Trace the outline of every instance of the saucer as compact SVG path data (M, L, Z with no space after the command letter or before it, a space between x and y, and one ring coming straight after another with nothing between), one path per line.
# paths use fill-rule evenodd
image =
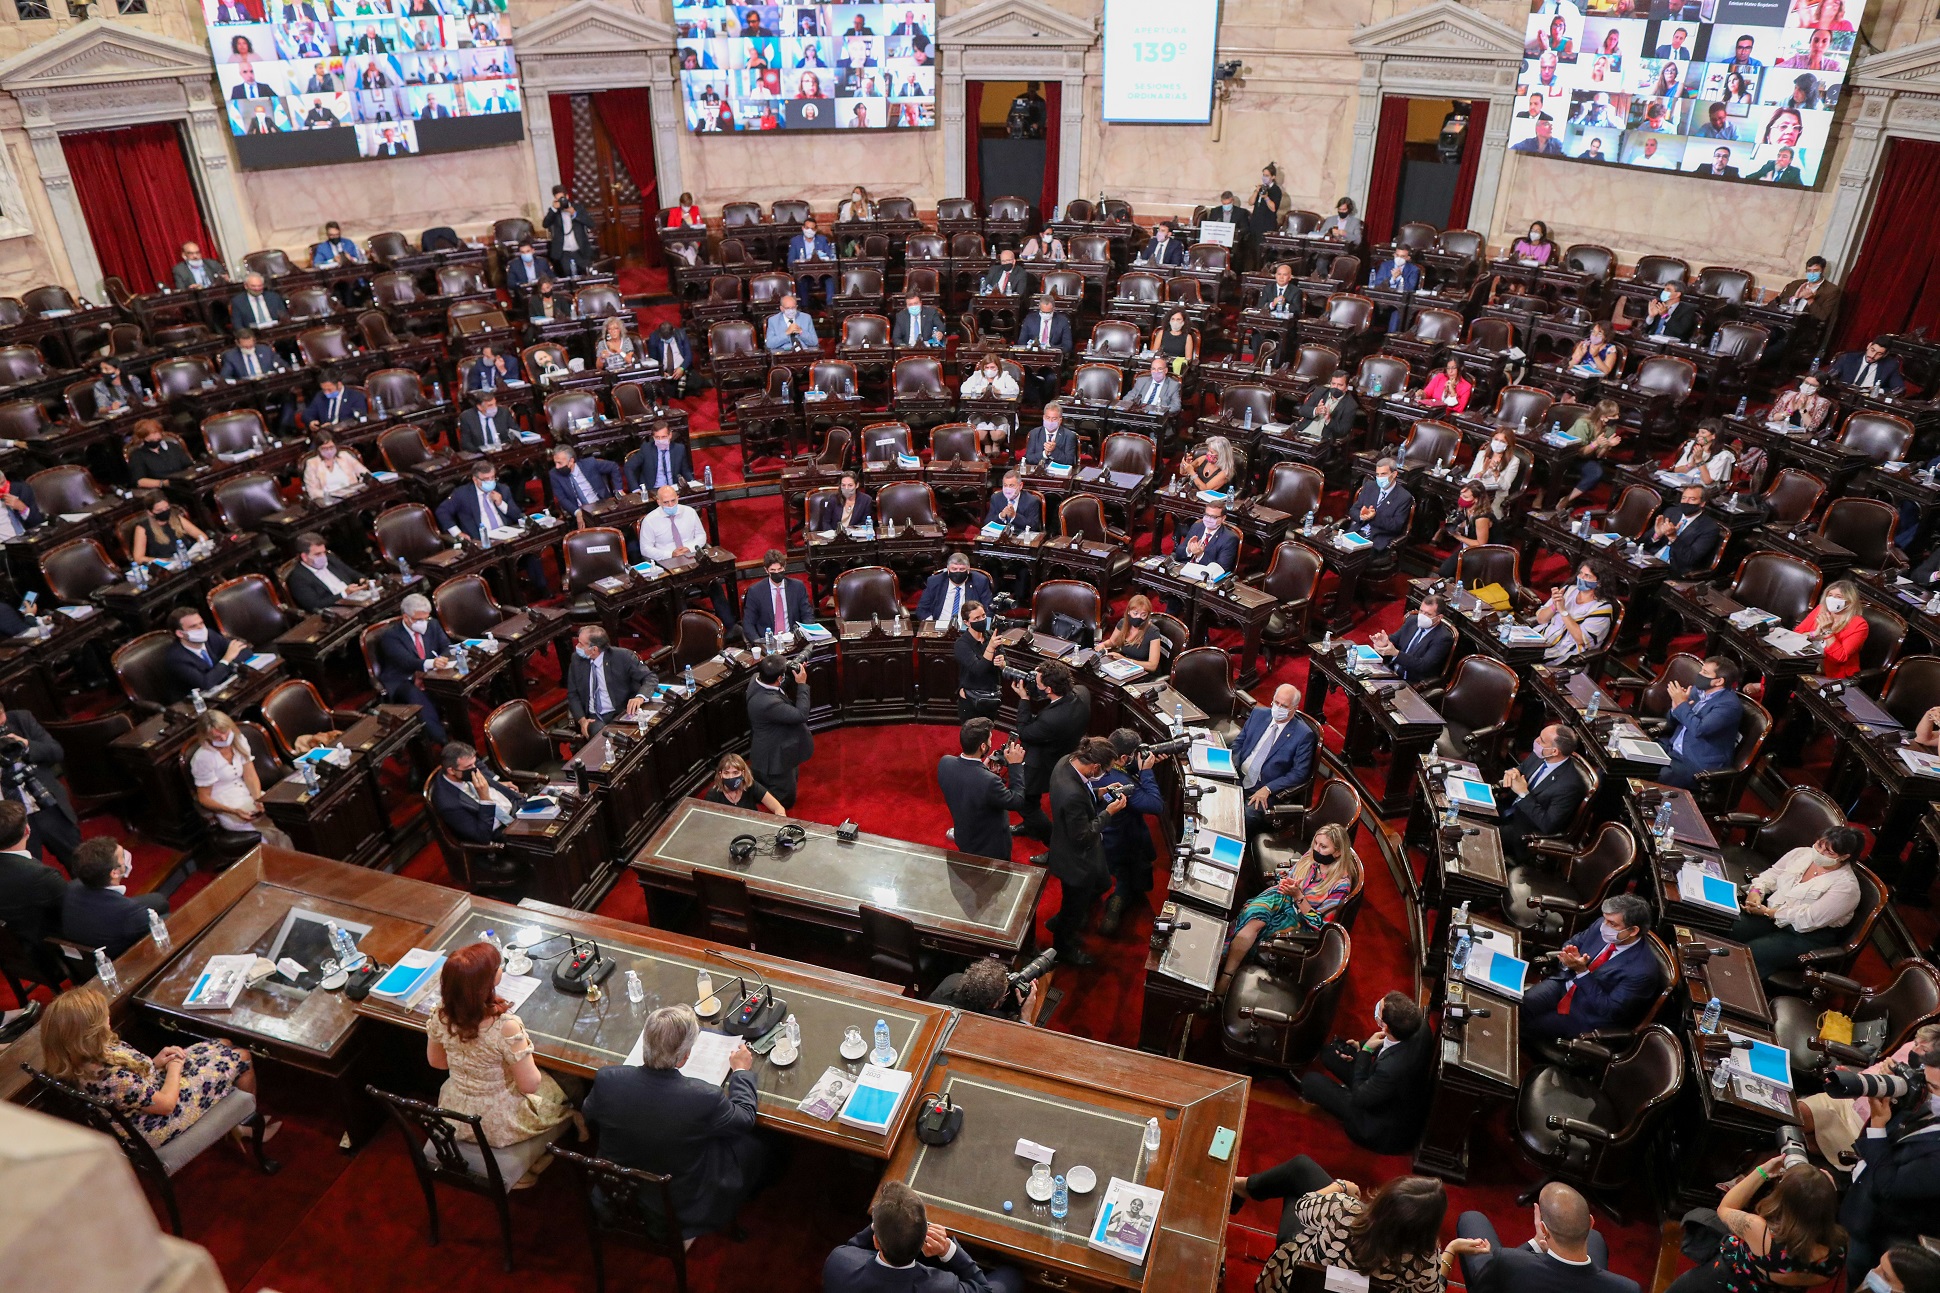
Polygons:
M1090 1192L1096 1186L1096 1176L1094 1170L1086 1166L1079 1165L1070 1169L1066 1176L1067 1187L1073 1193L1082 1194Z
M785 1067L792 1065L799 1059L799 1049L786 1049L780 1045L772 1049L768 1057L771 1063L776 1066Z
M839 1052L842 1058L852 1061L862 1059L869 1053L870 1047L866 1040L858 1038L854 1043L844 1042L839 1048Z
M336 991L342 989L347 984L348 974L344 970L340 969L321 980L318 986L322 989L328 991Z
M698 1003L693 1007L697 1016L703 1018L711 1018L720 1013L723 1006L717 993Z
M1026 1188L1027 1197L1036 1202L1048 1202L1054 1194L1054 1182L1052 1178L1046 1177L1040 1182L1035 1176L1027 1177Z

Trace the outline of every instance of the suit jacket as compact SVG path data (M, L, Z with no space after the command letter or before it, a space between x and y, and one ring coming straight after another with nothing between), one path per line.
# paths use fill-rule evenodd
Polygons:
M0 722L0 734L11 734L25 739L28 744L26 758L55 802L59 811L71 821L77 820L66 785L61 778L61 765L64 759L64 750L60 742L49 733L33 713L23 708L15 707L6 710L6 719Z
M1311 779L1317 744L1312 727L1295 716L1291 716L1278 741L1266 757L1258 784L1276 795L1306 784ZM1233 754L1234 767L1242 768L1272 724L1271 706L1256 706L1248 715Z
M452 492L435 510L437 522L446 529L457 528L468 537L476 539L480 536L483 518L477 489L469 480ZM504 491L498 491L498 504L501 522L507 524L515 523L520 515L519 509Z
M1465 1270L1474 1272L1466 1282L1470 1293L1639 1293L1639 1286L1631 1279L1592 1265L1579 1265L1559 1260L1546 1253L1524 1246L1504 1246L1497 1247L1480 1265L1465 1265Z
M484 452L487 448L485 419L481 409L473 408L462 411L459 420L461 449L473 452ZM501 446L518 444L517 419L509 409L501 406L495 409L491 422Z
M1614 956L1596 969L1575 979L1576 987L1569 1016L1573 1028L1586 1032L1602 1028L1632 1028L1664 987L1655 953L1641 942ZM1570 939L1566 945L1593 959L1603 948L1599 920ZM1560 969L1551 978L1568 978L1570 972Z
M1681 299L1668 315L1652 321L1640 321L1639 328L1644 335L1658 335L1671 337L1680 340L1689 340L1696 327L1699 317L1698 307L1689 300ZM1660 332L1656 326L1659 322L1663 325Z
M1413 497L1405 487L1396 482L1383 501L1374 480L1370 479L1364 483L1348 513L1350 528L1369 537L1377 550L1385 550L1394 542L1405 536ZM1369 505L1377 509L1371 521L1359 520L1360 509Z
M508 286L517 291L524 291L534 283L551 280L555 277L552 267L546 258L535 251L530 269L520 255L515 253L506 260L505 275Z
M608 699L614 714L623 712L631 697L651 698L657 682L656 675L630 650L609 646L602 652L598 663L604 673ZM589 717L598 718L593 709L592 662L575 650L570 657L567 681L567 696L570 716L576 722Z
M23 480L10 480L7 493L20 499L26 506L25 514L16 513L15 518L24 529L30 530L37 527L45 522L46 517L38 507L35 493L30 484Z
M463 376L462 387L466 393L487 388L497 389L504 386L508 381L520 379L521 371L518 359L515 355L504 355L505 371L501 374L495 364L486 364L481 356L465 364L462 369Z
M943 610L951 586L947 571L938 571L928 577L916 611L918 620L933 619ZM973 602L983 605L988 615L993 591L991 579L981 571L972 570L964 586L964 595L959 604L958 610L965 610Z
M1044 530L1042 505L1040 499L1028 490L1021 490L1015 503L1015 515L1012 519L1012 528L1017 531L1040 532ZM1003 523L1002 512L1013 506L1000 489L992 495L985 521L986 525Z
M173 286L178 290L185 290L195 286L193 275L189 265L179 259L174 264L172 270ZM212 284L228 281L227 271L221 263L212 259L204 258L202 268Z
M670 371L676 367L685 370L693 367L693 345L684 330L677 329L664 335L657 330L648 335L645 341L649 354L666 370Z
M425 660L449 654L452 642L439 621L434 618L427 623L423 637L426 656L421 660L411 640L413 636L400 619L383 631L376 640L376 650L379 681L388 697L395 698L402 689L412 684L422 669Z
M1454 643L1455 633L1445 620L1439 621L1430 629L1424 631L1411 613L1401 627L1389 635L1389 642L1397 648L1397 654L1388 664L1398 676L1411 683L1439 677Z
M743 632L751 642L763 637L772 629L779 631L781 627L775 623L772 586L764 576L750 584L744 596L742 611ZM791 578L783 580L784 599L789 629L797 628L802 622L814 619L813 608L806 589L800 581Z
M1066 755L1074 751L1089 728L1091 701L1089 690L1075 684L1067 696L1054 699L1040 710L1035 708L1034 699L1019 700L1016 707L1015 736L1025 746L1026 794L1033 798L1044 793L1050 783L1053 767Z
M1351 434L1358 407L1357 400L1351 390L1338 399L1321 431L1323 443L1329 445L1345 440ZM1310 394L1301 406L1297 426L1302 429L1317 416L1331 391L1330 387L1321 387Z
M249 375L248 367L241 348L233 345L223 353L220 365L220 376L226 379L238 381L247 379ZM257 355L258 373L267 373L280 370L284 363L274 348L259 342L254 348Z
M1432 1092L1432 1071L1429 1063L1436 1043L1435 1033L1424 1019L1412 1037L1375 1051L1357 1047L1346 1088L1349 1103L1342 1123L1353 1141L1378 1153L1396 1154L1411 1151L1420 1139Z
M1048 870L1066 886L1102 886L1107 876L1100 820L1104 806L1067 757L1059 757L1049 775L1050 813L1050 835L1046 862Z
M632 453L623 463L623 480L628 489L637 489L643 484L652 485L657 475L657 446L650 440ZM683 484L696 478L687 444L675 440L670 443L668 454L668 465L674 481Z
M84 947L104 949L111 960L149 936L148 912L152 910L165 915L169 909L168 899L159 893L131 897L107 888L91 889L77 880L67 885L61 912L61 932L63 937Z
M989 266L979 282L978 293L982 295L1006 295L1020 298L1025 292L1028 278L1028 272L1020 265L1013 265L1007 270L999 263L994 263ZM999 285L1008 271L1008 288Z
M690 1235L729 1227L742 1197L757 1183L748 1179L738 1150L756 1129L757 1086L752 1072L731 1071L725 1090L674 1071L618 1064L597 1072L583 1112L600 1129L600 1155L623 1166L670 1176L672 1201L684 1232Z
M771 353L795 348L796 338L791 338L787 332L787 320L782 312L778 311L766 319L764 345ZM802 349L813 350L819 348L819 342L812 319L804 312L798 310L794 319L801 329L798 339Z
M1167 413L1178 413L1181 404L1180 383L1175 379L1169 376L1162 379L1158 398L1160 407ZM1143 408L1151 396L1152 381L1149 373L1137 380L1125 402L1126 406L1132 408Z
M305 423L326 425L336 422L347 422L368 416L369 402L363 391L348 386L338 392L334 419L331 413L331 398L320 391L312 397L304 409Z
M1708 568L1724 537L1721 525L1713 518L1701 512L1670 542L1668 561L1675 575L1685 577Z
M23 853L0 851L0 918L29 951L30 957L42 937L61 932L61 918L67 884L59 871Z
M750 680L747 695L752 741L749 763L757 778L765 782L783 779L814 755L814 737L807 724L811 705L809 684L795 684L795 698L791 702L787 697L788 682L784 682L780 691L762 685L758 680ZM751 638L756 636L750 613L744 613L744 626Z
M206 693L235 676L237 665L222 661L230 640L210 628L208 639L203 645L209 659L207 663L178 640L171 643L164 655L163 662L171 693L169 699L171 703L188 699L192 690L200 690Z
M843 501L838 495L829 495L818 500L811 528L817 530L831 530L839 528ZM858 488L851 511L851 525L858 527L869 524L873 515L871 495Z
M339 599L304 562L299 560L292 568L286 584L291 597L303 611L314 613L336 604ZM327 569L346 584L360 582L366 578L335 553L327 553Z
M1519 796L1505 789L1496 792L1498 806L1505 820L1517 822L1520 835L1552 835L1561 831L1581 801L1586 789L1574 763L1566 758L1526 794ZM1532 781L1543 762L1532 754L1519 763L1519 770L1527 781Z
M571 225L577 245L577 251L569 253L560 246L566 224L557 208L546 212L544 224L550 235L548 254L558 272L563 275L566 271L566 258L569 254L583 264L597 258L599 253L596 237L585 217L575 212Z
M1910 1108L1895 1115L1879 1137L1863 1134L1854 1146L1865 1165L1842 1200L1839 1218L1851 1233L1856 1257L1863 1253L1863 1260L1872 1261L1887 1247L1896 1242L1918 1243L1920 1235L1931 1231L1936 1208L1940 1208L1940 1134L1920 1119L1925 1103L1910 1100Z
M1667 717L1670 726L1659 741L1674 757L1705 772L1725 767L1732 759L1737 744L1742 707L1739 692L1724 688L1717 695L1709 695L1701 705L1696 694L1671 710ZM1673 748L1680 732L1684 737L1682 750Z
M899 347L909 347L927 343L934 335L945 332L944 324L940 314L935 308L924 306L912 330L911 316L906 307L895 314L892 321L891 334L892 344Z
M826 268L831 275L835 267L836 254L833 245L826 235L816 234L811 242L803 233L797 233L788 243L786 264L791 269L797 268L799 263L813 256L818 257L821 262L815 268Z
M1202 538L1206 539L1206 548L1199 559L1200 564L1213 564L1230 573L1235 569L1239 542L1238 537L1227 524L1221 523L1215 533L1208 534L1204 517L1196 521L1181 535L1175 531L1173 554L1182 562L1190 559L1185 546L1191 539Z
M230 301L230 315L233 327L255 326L255 320L249 293L245 291L237 293ZM288 318L288 307L284 296L274 288L266 286L261 295L264 308L274 322L280 322Z
M1186 250L1183 241L1177 238L1168 238L1162 246L1156 239L1151 240L1141 251L1139 259L1148 263L1162 265L1182 265L1186 257Z
M562 470L555 468L549 470L549 484L552 496L562 512L576 511L603 499L612 497L622 491L623 483L620 467L596 456L578 459L576 465L594 491L594 498L581 498L570 469Z
M1044 334L1043 315L1035 312L1023 320L1018 332L1017 343L1023 345L1035 341L1044 348L1055 348L1068 354L1074 349L1070 321L1064 314L1056 313L1052 314L1048 337Z
M1904 391L1905 385L1898 358L1890 354L1881 359L1875 366L1876 384L1888 393L1899 394ZM1863 351L1851 351L1840 355L1832 362L1831 371L1834 380L1845 385L1851 385L1856 382L1865 362Z
M1269 284L1263 290L1259 299L1257 308L1268 311L1272 311L1279 307L1288 310L1298 309L1301 297L1300 287L1297 281L1291 281L1282 289L1278 282Z
M24 633L34 626L33 622L21 613L12 603L0 601L0 638L12 638Z
M1397 266L1395 261L1391 258L1377 267L1369 281L1370 286L1382 288L1390 288L1392 275L1399 268L1402 281L1402 291L1413 292L1419 289L1421 276L1420 266L1411 261L1404 266Z
M1057 464L1075 466L1079 460L1081 449L1077 434L1070 426L1060 423L1054 440L1050 446L1050 453L1046 454L1045 427L1041 424L1032 430L1028 436L1024 454L1024 462L1035 465L1047 459Z
M1830 321L1837 313L1842 291L1839 285L1827 279L1821 279L1807 305L1806 313L1824 323ZM1790 301L1794 293L1806 284L1803 278L1790 281L1780 294L1780 302Z
M1012 856L1008 813L1023 811L1025 803L1024 764L1010 765L1007 781L976 760L956 755L941 756L937 766L937 779L955 829L955 848L966 853L1006 861Z
M432 782L432 807L454 838L468 843L489 844L503 833L496 820L496 810L492 804L477 801L440 772ZM522 792L493 776L481 763L489 784L507 799L515 811L524 800Z
M312 266L331 265L341 261L347 263L360 263L364 260L363 253L352 240L341 238L335 241L325 240L314 245L312 253Z
M873 1229L871 1225L832 1252L825 1261L821 1287L829 1293L989 1293L990 1286L976 1262L967 1253L960 1242L956 1245L948 1263L941 1264L920 1256L910 1267L893 1268L880 1261L873 1245Z

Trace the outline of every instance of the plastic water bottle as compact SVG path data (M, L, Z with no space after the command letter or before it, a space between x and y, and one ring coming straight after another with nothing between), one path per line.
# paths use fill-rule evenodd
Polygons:
M1716 1062L1711 1072L1711 1084L1715 1096L1721 1096L1728 1090L1731 1076L1730 1071L1730 1065L1727 1058Z
M494 929L487 928L482 934L480 941L489 944L503 955L504 946Z
M150 936L156 947L164 952L172 948L172 939L165 921L155 909L151 908L146 912Z
M699 968L696 974L696 1004L705 1003L715 994L710 972L704 968Z
M1741 395L1736 408L1736 416L1740 418L1744 417L1748 408L1748 397Z
M380 420L385 416L383 403L381 395L373 394L371 397L370 403L374 417Z
M1451 954L1451 967L1458 973L1464 970L1470 956L1472 947L1472 936L1468 927L1464 925L1457 929Z
M1592 693L1585 714L1586 721L1594 723L1600 712L1600 690Z
M452 657L456 673L461 677L468 676L470 670L466 652L463 644L455 644L452 650Z
M1155 1154L1161 1146L1161 1135L1159 1123L1156 1117L1150 1117L1147 1121L1142 1144L1148 1154Z
M120 988L119 980L113 961L106 955L105 948L96 948L94 955L95 966L98 978L104 990L111 996L118 995Z
M1254 411L1250 403L1245 410L1244 428L1248 430L1253 429L1254 423Z
M889 1027L885 1020L878 1018L873 1029L874 1047L870 1057L872 1063L886 1066L894 1063L896 1054L891 1043L891 1036Z
M1668 797L1659 803L1654 816L1652 828L1652 833L1660 837L1665 836L1669 830L1672 817L1672 812Z
M784 1037L791 1049L799 1050L801 1038L800 1026L795 1015L791 1012L786 1017L784 1024Z
M711 490L714 485L714 479L711 464L704 466L704 482L706 487Z
M1187 813L1182 831L1182 843L1190 847L1196 844L1198 814L1194 811Z
M433 403L441 405L445 402L444 394L442 388L441 381L434 379L432 397L433 395Z
M629 969L626 974L625 986L628 1000L635 1004L641 1003L645 997L645 989L637 971Z
M1458 576L1455 585L1455 597L1458 602L1466 592L1464 580Z
M401 555L396 558L396 563L400 576L406 579L409 579L411 572L409 563L406 557Z
M318 773L314 762L305 758L298 765L299 774L306 789L314 791L319 787Z
M1669 853L1675 849L1675 828L1667 826L1662 836L1662 848L1664 852Z
M1050 1214L1054 1221L1061 1222L1067 1217L1069 1208L1069 1195L1065 1177L1061 1174L1053 1177L1053 1191L1050 1203Z
M1186 726L1183 707L1183 699L1175 700L1174 715L1174 724L1177 730L1184 731Z
M696 683L693 669L690 664L683 670L683 684L687 691L691 694L696 690Z
M1317 508L1310 507L1305 517L1303 524L1303 528L1307 531L1311 531L1315 528L1317 512Z
M200 689L192 689L190 698L193 711L198 715L206 712L207 708L206 702Z
M1720 1024L1722 1007L1719 997L1713 995L1709 999L1701 1014L1698 1026L1699 1032L1708 1035L1717 1033Z
M1324 653L1331 653L1334 647L1333 636L1330 626L1324 632L1323 640L1321 645Z

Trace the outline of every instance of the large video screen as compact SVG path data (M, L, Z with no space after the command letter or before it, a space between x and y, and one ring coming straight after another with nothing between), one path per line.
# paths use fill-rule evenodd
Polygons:
M1510 140L1514 152L1798 188L1815 186L1828 159L1832 121L1851 64L1865 0L1583 0L1532 0Z
M221 93L243 167L259 169L458 150L515 142L523 136L521 97L505 0L202 0Z
M1211 121L1214 64L1220 7L1217 0L1106 0L1104 15L1103 120L1118 123L1203 124Z
M936 87L935 4L796 4L764 5L676 0L673 8L686 119L695 133L934 127Z

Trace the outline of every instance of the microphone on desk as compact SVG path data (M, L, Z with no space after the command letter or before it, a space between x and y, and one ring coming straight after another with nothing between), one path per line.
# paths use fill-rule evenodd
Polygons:
M746 1038L758 1038L770 1031L785 1018L788 1011L787 1002L776 996L759 967L739 960L716 949L709 949L707 954L753 974L759 982L759 989L750 993L744 978L737 981L742 984L740 1000L731 1008L724 1011L719 1026L725 1034Z

